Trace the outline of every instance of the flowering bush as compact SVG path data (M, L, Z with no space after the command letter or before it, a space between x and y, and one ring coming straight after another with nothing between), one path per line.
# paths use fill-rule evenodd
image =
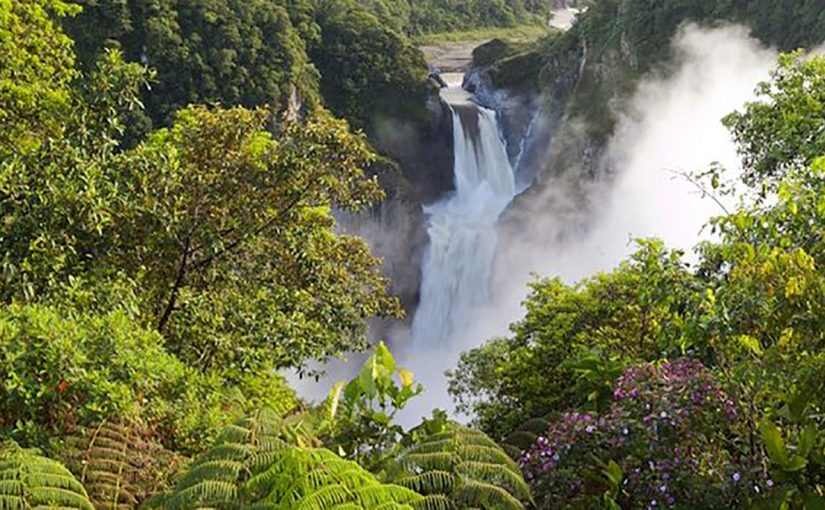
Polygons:
M673 363L651 364L630 368L616 382L612 405L602 416L574 412L563 415L521 457L519 463L527 480L531 483L538 507L591 508L607 503L613 507L617 504L623 508L721 508L738 507L770 490L773 485L748 447L738 444L735 432L740 425L740 412L709 371L698 360L684 359Z

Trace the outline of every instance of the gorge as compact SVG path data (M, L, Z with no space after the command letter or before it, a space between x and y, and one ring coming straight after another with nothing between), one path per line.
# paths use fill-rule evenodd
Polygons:
M453 369L459 354L491 338L508 333L508 326L524 313L521 304L534 274L559 276L570 283L613 268L635 249L632 239L656 237L695 260L694 249L698 242L712 238L704 224L724 211L691 182L687 173L700 172L718 164L729 169L729 178L736 179L738 164L735 148L719 119L751 99L758 82L767 78L777 53L750 36L743 27L705 28L689 24L676 33L670 43L677 67L641 79L617 119L616 131L591 158L590 168L583 171L581 162L564 169L552 160L572 142L595 146L574 129L574 119L548 123L547 101L492 88L478 77L485 70L472 67L466 78L448 74L450 87L441 91L452 112L455 190L424 208L428 238L421 265L421 290L410 331L397 327L388 336L405 367L411 368L427 389L421 403L412 403L408 423L416 420L434 406L449 408L452 404L445 387L443 372ZM458 84L471 85L474 93L465 92ZM511 128L508 137L498 120ZM691 137L679 136L686 129Z
M0 509L143 510L545 510L825 509L825 45L825 3L821 0L0 0Z

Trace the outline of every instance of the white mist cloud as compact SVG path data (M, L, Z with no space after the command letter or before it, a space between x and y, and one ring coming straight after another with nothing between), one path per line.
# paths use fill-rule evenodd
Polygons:
M679 59L669 74L652 74L640 83L610 143L603 164L613 176L598 183L576 175L564 175L548 185L539 197L531 197L528 212L520 217L522 222L529 222L529 235L514 235L506 229L526 230L527 225L507 223L501 236L494 284L495 304L475 312L473 322L447 345L421 352L405 341L396 350L400 364L412 369L428 389L403 416L402 421L410 425L435 407L452 409L443 371L455 367L460 352L477 346L491 337L507 334L509 324L523 316L521 307L532 272L548 276L558 275L570 282L614 267L633 250L630 238L659 236L670 247L690 251L700 239L703 224L722 211L710 199L702 199L693 185L682 179L675 179L671 171L694 171L706 169L714 161L734 170L740 165L730 135L720 122L722 117L751 100L757 83L767 78L776 61L776 52L760 45L743 27L728 27L708 29L690 25L680 31L672 44ZM395 336L402 339L404 331Z
M571 281L614 267L633 250L630 238L659 236L671 247L690 251L701 237L702 228L709 218L723 211L710 199L703 199L694 185L672 173L702 171L715 161L734 171L740 166L730 134L721 123L721 118L753 98L756 84L767 78L776 61L776 52L763 47L741 27L706 29L690 25L679 32L672 45L678 58L675 71L665 74L654 73L641 82L619 122L602 165L611 169L611 177L599 183L584 184L567 175L548 185L547 190L530 211L530 217L535 224L530 233L547 232L547 236L538 235L517 246L502 246L499 274L507 274L507 281L498 288L506 294L515 279L521 284L529 281L529 272L559 276Z

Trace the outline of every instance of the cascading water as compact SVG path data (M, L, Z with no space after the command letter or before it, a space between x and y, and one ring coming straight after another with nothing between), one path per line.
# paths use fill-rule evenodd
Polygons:
M450 87L442 95L450 105L453 117L455 193L424 209L428 219L429 246L423 261L421 295L419 307L413 321L412 336L416 345L442 346L470 323L472 310L488 301L492 267L497 244L496 225L498 218L516 194L514 173L508 159L506 148L499 132L496 114L469 101L467 95L460 88Z

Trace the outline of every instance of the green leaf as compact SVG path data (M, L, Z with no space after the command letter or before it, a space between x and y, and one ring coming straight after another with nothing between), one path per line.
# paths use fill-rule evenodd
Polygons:
M790 460L783 468L784 471L791 473L800 471L806 468L808 464L808 460L801 456L795 454Z
M803 457L807 458L815 444L817 437L817 430L815 424L808 424L801 433L798 448L798 454Z
M414 381L413 373L407 369L401 368L399 371L399 375L401 379L402 387L406 388L413 385Z
M619 487L621 484L624 478L623 470L615 461L611 460L603 471L603 472L606 477L614 487Z
M396 364L394 358L389 350L386 346L382 340L379 344L374 355L376 360L377 364L383 368L389 373L395 372L396 368Z
M341 396L343 392L344 386L344 382L340 381L333 386L329 393L328 400L329 404L328 411L328 418L331 420L335 418L340 401Z
M802 495L805 510L825 510L825 498L824 498L818 494L811 492L807 492Z
M759 340L751 336L747 335L742 335L738 337L739 344L747 350L758 357L760 357L763 355L763 351L762 346Z
M791 394L786 400L786 403L788 407L789 417L794 423L799 423L804 419L806 410L811 396L798 390L799 389L794 389Z
M767 417L762 420L760 427L763 440L770 459L776 465L783 467L788 464L788 455L785 443L780 430Z

